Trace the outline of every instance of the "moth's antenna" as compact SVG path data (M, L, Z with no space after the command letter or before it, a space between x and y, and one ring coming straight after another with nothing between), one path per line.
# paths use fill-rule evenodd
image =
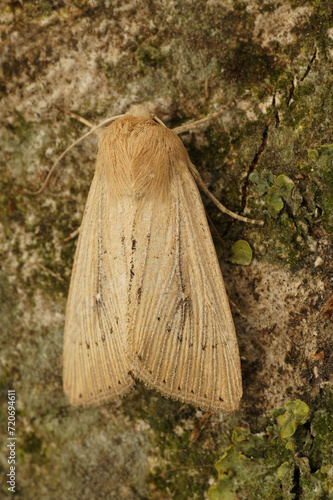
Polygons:
M190 164L190 169L193 176L198 186L213 202L217 206L221 212L225 213L233 218L244 222L253 224L264 225L264 221L260 220L255 220L244 217L237 214L229 210L220 203L215 197L208 189L204 183L198 171L193 164ZM225 109L221 109L213 113L202 119L189 123L180 126L172 129L174 133L179 134L184 132L189 131L217 116L221 114Z
M198 186L213 202L217 206L221 212L225 213L233 218L244 222L253 224L264 225L264 220L255 220L244 217L237 214L229 210L221 204L209 190L204 183L198 171L192 163L190 165L190 170Z
M58 158L53 165L40 189L34 192L27 191L28 194L35 195L39 195L45 188L48 184L57 166L61 160L70 150L84 139L95 132L100 128L109 123L115 120L124 116L123 114L112 117L105 120L98 125L93 127L91 130L82 136L69 146Z

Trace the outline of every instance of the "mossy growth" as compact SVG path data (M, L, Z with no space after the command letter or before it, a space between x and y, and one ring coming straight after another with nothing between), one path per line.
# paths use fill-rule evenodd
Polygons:
M281 211L284 207L286 202L289 204L294 212L299 208L298 197L293 196L295 188L295 184L290 178L283 174L276 177L270 172L265 170L261 173L255 170L255 171L251 173L249 177L254 186L255 191L261 196L265 195L265 200L268 210L268 214L275 218L276 218L276 213Z
M298 175L295 181L284 174L277 176L265 169L259 173L256 169L249 177L253 185L253 189L265 204L263 212L266 216L266 228L269 235L274 225L274 247L267 246L267 255L274 260L281 259L292 269L299 267L309 253L316 251L316 243L311 234L311 228L318 218L318 209L312 193L314 187L313 183L305 184L303 175Z
M332 217L333 207L333 144L328 145L322 145L315 149L308 150L308 162L300 162L297 166L300 174L305 176L311 181L308 185L307 195L309 208L314 215L321 215L326 231L333 232L333 221ZM316 214L316 210L320 212L320 214Z
M209 485L209 479L213 470L214 461L218 458L218 451L205 441L205 446L191 441L192 431L199 423L194 407L159 397L153 398L143 389L141 396L146 394L150 397L146 405L142 405L142 421L149 425L152 432L152 450L156 450L149 461L149 470L148 481L150 485L150 490L154 492L150 498L167 499L171 497L176 500L189 499L202 499Z
M165 56L163 55L159 46L158 40L148 39L143 42L137 46L134 52L134 56L138 66L143 73L150 70L155 70L160 67L163 67L163 63L165 62Z
M328 388L321 400L325 402L316 410L311 411L307 404L300 400L291 401L282 408L274 409L266 423L266 431L253 434L249 427L239 426L235 428L232 437L232 443L217 463L218 479L216 485L210 488L208 494L210 500L261 499L293 499L300 498L304 500L328 498L333 498L333 463L332 459L333 444L331 438L333 430L333 417L330 410L332 394Z
M301 221L309 227L315 222L322 220L327 231L332 232L333 228L333 220L331 216L333 209L333 144L329 145L324 145L308 151L308 161L298 162L297 169L299 173L297 176L298 180L297 184L291 179L283 174L276 177L269 171L265 170L259 173L256 169L249 177L255 191L264 199L266 206L266 214L275 219L282 213L287 214L296 221Z

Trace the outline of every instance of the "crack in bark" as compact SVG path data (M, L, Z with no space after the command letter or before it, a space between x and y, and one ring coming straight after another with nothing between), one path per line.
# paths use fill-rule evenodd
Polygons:
M247 190L249 183L249 177L250 175L258 164L261 156L267 145L269 129L269 126L272 120L272 117L266 122L264 131L262 136L262 140L261 144L250 165L248 169L246 177L242 187L242 198L241 202L242 210L243 212L246 206L247 196ZM317 57L318 49L316 45L314 53L309 62L306 70L302 76L299 81L303 82L308 75ZM298 77L294 76L289 92L289 95L286 104L288 109L290 105L297 86L297 78ZM276 105L276 93L274 93L272 105L275 110L275 127L278 128L280 123L279 111Z
M291 493L294 493L295 495L294 499L297 500L298 500L301 498L302 488L300 484L300 468L296 465L295 465L293 481L294 486L293 487L291 491Z
M315 61L317 57L318 49L316 45L314 53L308 64L308 66L304 74L300 79L301 83L306 78L311 70L312 66Z
M315 61L317 57L318 49L316 45L315 48L314 53L309 62L307 68L304 73L302 77L298 81L303 82L310 72ZM294 94L297 86L297 79L296 75L295 75L292 82L289 93L289 96L287 100L287 107L289 107L291 103Z
M278 109L276 105L276 93L275 91L273 98L273 100L272 105L275 110L275 119L276 121L275 128L278 128L280 123L280 118Z
M252 161L248 169L246 177L242 187L242 196L241 205L243 212L246 206L247 196L247 190L249 183L249 177L259 163L260 158L262 154L266 148L268 139L269 129L270 124L272 120L271 116L266 123L265 128L262 135L262 140L261 144Z
M252 161L248 169L246 177L244 182L242 186L241 208L243 212L245 208L247 200L247 190L249 183L249 176L254 170L258 164L261 156L265 149L267 145L269 131L269 127L273 118L271 116L266 123L265 128L262 135L262 140L261 144ZM316 45L314 53L309 62L306 70L302 76L299 81L303 82L308 75L317 57L318 50ZM286 104L287 108L290 106L293 97L297 86L297 78L295 74L292 82ZM280 120L279 111L276 105L276 91L273 96L272 106L275 111L275 128L279 128Z

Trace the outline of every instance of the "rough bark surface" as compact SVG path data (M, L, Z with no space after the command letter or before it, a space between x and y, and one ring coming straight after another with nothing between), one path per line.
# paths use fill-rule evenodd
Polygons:
M17 499L165 499L208 498L208 488L218 479L214 464L230 444L232 428L247 425L253 434L265 432L269 411L299 398L311 408L307 437L299 435L293 459L269 460L277 449L267 447L260 474L251 481L241 476L230 487L230 495L213 498L332 498L333 466L325 459L333 423L327 416L332 402L332 347L333 275L332 256L333 162L332 103L333 10L331 0L278 1L274 0L176 1L66 0L0 1L1 56L0 92L1 195L0 288L1 306L1 435L7 436L7 390L16 389L16 430L17 434L16 479ZM135 390L121 401L89 409L72 409L62 392L61 361L64 313L76 241L67 239L79 226L94 169L97 141L92 135L64 158L46 191L35 197L26 191L38 189L57 156L88 129L65 112L71 111L95 123L107 117L126 112L132 103L143 102L171 128L224 108L223 114L192 132L181 135L192 160L211 190L230 210L265 220L264 228L247 225L224 216L205 198L206 209L224 243L215 240L231 303L241 352L244 394L239 412L231 416L212 416L196 442L190 441L191 431L197 427L203 412L167 399L138 383ZM253 250L252 264L244 266L232 245L239 240L246 240ZM0 456L2 478L8 473L8 450L4 439ZM273 493L268 494L258 477L274 478ZM259 454L241 466L245 471L264 458ZM293 464L284 477L276 471L283 462ZM323 496L308 496L319 490ZM317 455L311 454L309 439ZM2 492L9 494L4 481Z

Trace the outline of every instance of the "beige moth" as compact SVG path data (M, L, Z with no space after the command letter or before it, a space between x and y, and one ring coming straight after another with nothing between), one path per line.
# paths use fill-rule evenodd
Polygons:
M131 390L137 378L166 396L214 412L231 412L237 410L242 393L240 359L235 329L221 272L191 162L181 139L161 122L155 120L146 108L138 105L100 132L96 169L85 209L75 256L66 311L63 356L63 378L64 390L73 405L91 405L119 398Z

